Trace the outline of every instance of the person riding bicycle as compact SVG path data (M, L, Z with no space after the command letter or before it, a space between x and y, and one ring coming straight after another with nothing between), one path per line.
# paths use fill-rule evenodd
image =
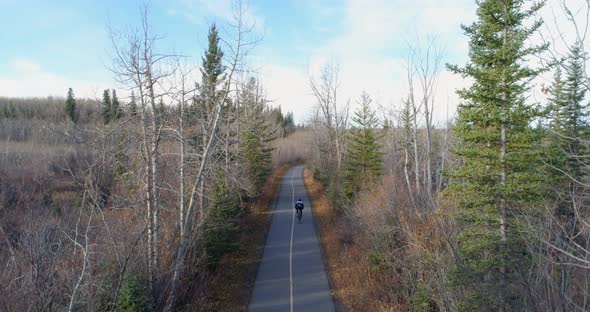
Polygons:
M300 199L298 199L295 204L295 210L296 208L298 215L300 212L301 214L304 207L303 201Z

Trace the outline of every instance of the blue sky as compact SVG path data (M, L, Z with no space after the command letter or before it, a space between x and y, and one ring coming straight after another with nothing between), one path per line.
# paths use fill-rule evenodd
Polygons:
M443 62L463 64L467 58L467 41L459 28L459 24L474 22L476 6L474 0L316 0L249 0L248 19L256 23L256 31L264 37L248 60L251 68L255 69L273 103L295 113L297 119L301 121L310 116L314 102L308 84L309 76L317 72L321 65L331 60L340 64L341 98L343 103L349 99L354 102L362 90L367 90L380 105L396 106L407 91L404 64L409 53L408 42L435 36L444 52ZM122 30L139 25L139 8L144 1L130 0L121 1L59 0L0 0L0 43L0 96L31 96L64 95L71 86L79 97L99 97L102 89L117 87L108 68L111 62L111 47L107 25ZM201 55L205 47L208 25L214 21L223 27L231 13L231 0L152 0L150 18L154 31L164 36L158 47L163 52L177 52L191 57L192 62L199 64ZM448 101L452 111L457 101L453 90L464 85L465 81L443 70L437 92L438 117L445 116Z

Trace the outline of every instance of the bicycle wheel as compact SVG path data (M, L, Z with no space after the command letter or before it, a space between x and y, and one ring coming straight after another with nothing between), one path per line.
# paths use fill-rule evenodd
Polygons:
M297 217L299 222L301 221L302 215L302 210L298 210L297 213Z

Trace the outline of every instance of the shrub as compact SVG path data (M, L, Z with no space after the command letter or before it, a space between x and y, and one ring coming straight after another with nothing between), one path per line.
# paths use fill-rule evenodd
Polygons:
M412 312L432 312L437 311L436 306L430 297L430 294L427 288L423 285L418 285L418 286L412 300L411 309Z
M145 283L139 274L129 273L124 278L123 284L116 305L115 311L120 312L145 312L150 311L147 298L145 294Z

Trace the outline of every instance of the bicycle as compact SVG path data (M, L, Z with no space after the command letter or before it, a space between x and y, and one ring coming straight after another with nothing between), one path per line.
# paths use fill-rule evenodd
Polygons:
M296 215L297 214L298 223L301 223L302 213L302 209L297 209Z

